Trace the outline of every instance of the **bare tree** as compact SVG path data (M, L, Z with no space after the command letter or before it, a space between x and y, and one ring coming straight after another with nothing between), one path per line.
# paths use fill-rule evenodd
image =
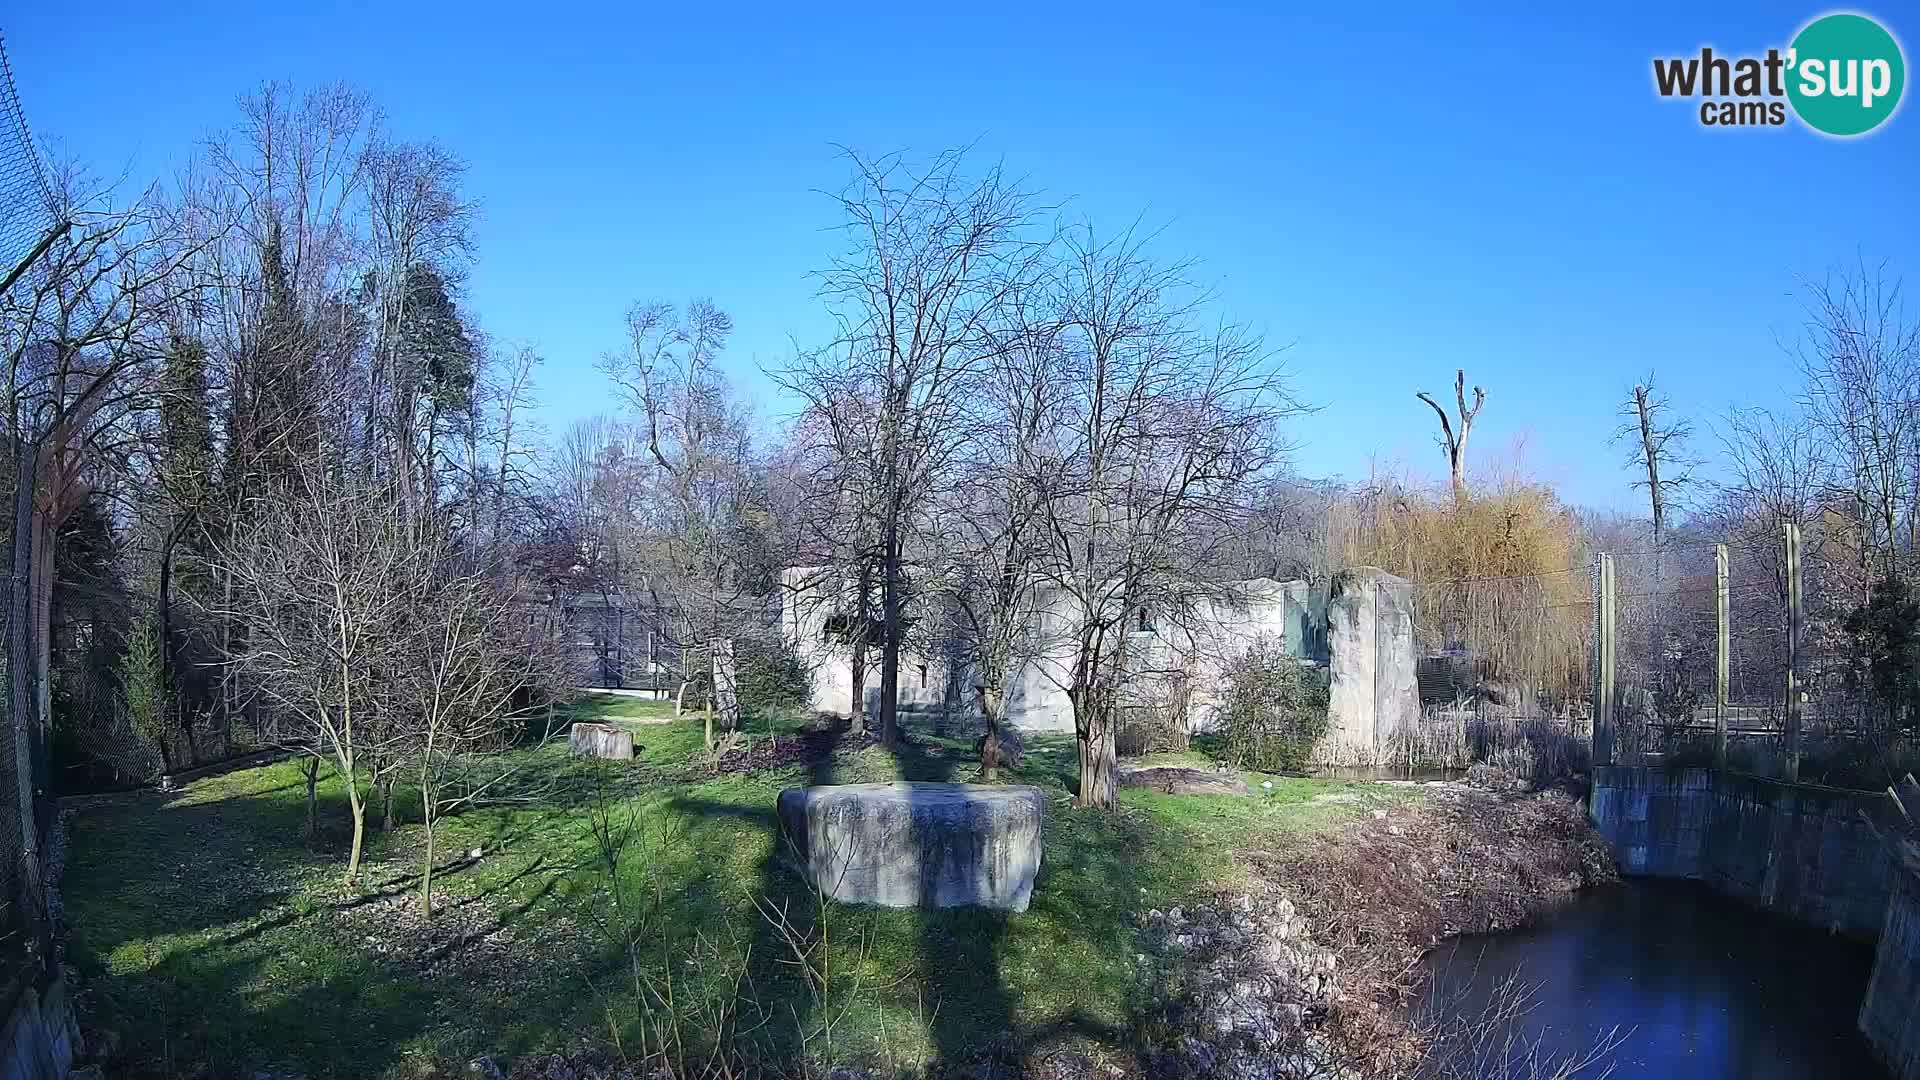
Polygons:
M837 402L856 401L871 407L848 418L842 452L854 455L869 486L861 508L872 515L878 550L882 741L891 746L896 739L900 657L912 588L906 569L918 512L963 438L971 395L1000 342L990 331L1002 303L1026 276L1038 252L1028 233L1035 207L1029 195L996 168L973 180L964 172L964 151L949 151L922 168L909 167L898 154L870 160L850 153L855 179L836 197L848 245L821 274L822 293L839 325L838 341L828 350L805 355L776 377L814 413L835 413Z
M1032 657L1031 628L1042 581L1035 553L1045 521L1043 499L1035 478L1047 470L1042 458L1053 424L1063 418L1059 353L1064 327L1040 290L1010 294L997 331L1006 339L996 351L982 386L985 406L956 467L957 481L945 489L939 508L940 582L953 599L958 618L950 620L949 678L968 676L987 728L981 747L982 777L995 780L1000 756L1003 689L1012 670Z
M628 312L628 345L622 353L607 357L602 366L638 413L645 450L655 469L646 580L657 608L669 617L686 673L701 667L706 680L705 743L709 750L716 745L715 706L721 707L720 727L737 730L737 710L731 702L733 638L744 626L758 623L758 605L743 569L740 544L753 493L751 427L716 364L732 328L731 318L707 301L695 301L682 311L661 303L637 304Z
M1693 486L1697 460L1691 456L1688 445L1694 432L1690 420L1671 417L1672 403L1657 390L1652 373L1644 381L1632 387L1619 410L1623 421L1612 437L1616 443L1624 441L1631 445L1625 464L1643 476L1632 485L1648 491L1655 548L1661 547L1669 502Z
M101 463L123 454L133 433L129 419L165 348L164 316L196 292L199 282L189 269L195 249L147 195L122 210L88 189L84 176L70 170L60 176L56 197L66 228L43 250L40 258L0 299L0 362L4 362L5 421L14 457L11 574L7 641L9 696L19 815L22 829L21 869L26 924L37 935L45 929L38 912L40 871L34 772L52 729L50 615L54 581L53 546L61 525L90 495Z
M427 573L404 624L409 633L399 695L402 728L396 749L418 784L425 836L420 885L423 912L432 915L436 828L442 816L478 802L515 776L527 760L503 760L494 754L511 746L527 718L526 709L560 691L567 677L552 637L527 633L524 614L513 593L490 568L459 570L453 549L443 546L434 558L415 565Z
M240 628L242 649L228 659L248 675L274 710L294 726L293 744L329 758L346 789L353 838L344 877L350 884L358 877L369 792L361 776L375 760L395 761L398 734L393 723L398 674L407 668L406 645L418 629L406 616L417 609L431 554L401 517L398 492L325 461L302 468L286 486L262 494L216 556L233 586L217 612Z
M1465 456L1471 427L1484 403L1485 393L1481 387L1474 386L1474 402L1470 409L1466 402L1464 369L1458 369L1456 373L1455 387L1458 422L1457 431L1447 412L1431 395L1424 391L1417 392L1416 397L1429 405L1437 415L1442 430L1437 440L1448 462L1450 473L1451 487L1456 503L1464 502L1467 495L1465 476Z
M1920 340L1920 324L1905 320L1899 281L1864 269L1808 286L1807 319L1799 356L1805 378L1807 415L1831 449L1832 458L1843 471L1844 493L1854 500L1864 533L1863 557L1871 552L1883 577L1899 577L1898 528L1920 502Z
M1036 607L1055 638L1053 671L1073 705L1079 748L1078 802L1086 807L1115 805L1115 718L1141 647L1152 643L1139 629L1188 622L1200 599L1228 589L1208 574L1232 522L1243 519L1248 484L1275 464L1283 449L1274 431L1279 420L1296 410L1261 339L1230 325L1204 327L1197 322L1202 299L1184 281L1185 266L1157 266L1131 234L1100 243L1088 227L1067 237L1054 286L1063 329L1056 375L1063 392L1028 479L1039 493L1043 516L1034 553L1044 580Z

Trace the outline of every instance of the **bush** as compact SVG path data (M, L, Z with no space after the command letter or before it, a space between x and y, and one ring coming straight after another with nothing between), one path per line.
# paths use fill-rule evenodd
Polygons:
M764 717L775 711L805 707L811 699L812 685L811 669L797 651L784 640L755 643L741 650L737 662L736 691L743 718Z
M1538 719L1517 721L1477 718L1469 723L1467 733L1470 764L1468 782L1489 790L1510 791L1547 788L1591 771L1591 748L1586 740L1573 735L1552 721Z
M1328 728L1328 686L1323 674L1287 654L1279 641L1263 637L1228 663L1225 673L1225 690L1219 709L1227 759L1239 767L1271 772L1303 772L1315 746Z

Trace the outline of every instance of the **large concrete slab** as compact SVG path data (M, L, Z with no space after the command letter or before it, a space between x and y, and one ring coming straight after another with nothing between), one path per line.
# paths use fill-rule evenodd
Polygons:
M1026 910L1042 858L1046 798L1036 787L899 782L785 789L777 799L782 838L795 862L814 885L836 900L894 907L980 906L1016 912Z

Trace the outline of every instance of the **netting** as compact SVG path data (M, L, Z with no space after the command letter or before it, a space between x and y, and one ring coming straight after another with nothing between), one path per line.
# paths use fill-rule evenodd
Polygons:
M1871 634L1855 623L1874 595L1861 568L1859 548L1815 532L1797 534L1792 557L1784 534L1771 531L1720 545L1694 544L1613 556L1614 620L1613 747L1601 753L1622 764L1708 765L1720 761L1739 771L1849 785L1871 780L1873 759L1899 736L1899 711L1876 705ZM1718 681L1723 647L1725 668L1724 698ZM1798 743L1790 732L1797 717ZM1718 740L1724 722L1727 743Z
M1615 683L1613 702L1617 741L1613 748L1616 761L1636 761L1650 754L1666 753L1714 735L1717 665L1717 569L1714 550L1710 545L1614 555Z
M19 945L24 927L41 924L45 898L22 887L27 836L46 837L52 806L50 799L35 796L30 821L23 820L21 791L45 792L47 772L47 734L36 724L23 726L24 740L17 740L12 716L8 716L0 738L0 831L0 894L7 902L0 914L0 937ZM57 222L55 203L22 108L3 45L0 41L0 283L30 280L25 273L29 259L42 247ZM18 481L10 459L3 467L5 483L0 488L10 507ZM17 349L22 328L18 325L0 325L0 346ZM0 319L15 319L20 314L12 304L0 304ZM11 548L11 536L1 535L3 551ZM0 588L9 588L11 578L0 574ZM5 618L0 616L0 635L8 632ZM5 675L0 673L0 686L5 686ZM22 784L23 773L32 779Z
M1496 758L1523 744L1531 748L1587 738L1591 721L1591 662L1594 620L1591 575L1583 567L1537 575L1482 578L1417 583L1413 588L1413 638L1420 718L1415 734L1403 751L1406 766L1462 768Z
M3 44L0 40L0 281L11 275L43 240L58 218L54 200L17 93Z

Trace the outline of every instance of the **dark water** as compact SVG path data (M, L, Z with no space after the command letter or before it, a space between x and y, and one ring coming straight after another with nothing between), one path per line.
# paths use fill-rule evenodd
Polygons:
M1637 880L1590 891L1571 906L1525 931L1458 940L1428 956L1427 964L1436 986L1427 1007L1480 1016L1497 984L1517 968L1534 993L1535 1006L1518 1024L1526 1036L1539 1038L1542 1057L1557 1061L1586 1053L1608 1029L1619 1026L1625 1039L1612 1056L1613 1078L1885 1078L1855 1026L1870 970L1873 952L1864 945L1822 933L1718 895L1696 883ZM1600 1076L1598 1066L1581 1076Z

